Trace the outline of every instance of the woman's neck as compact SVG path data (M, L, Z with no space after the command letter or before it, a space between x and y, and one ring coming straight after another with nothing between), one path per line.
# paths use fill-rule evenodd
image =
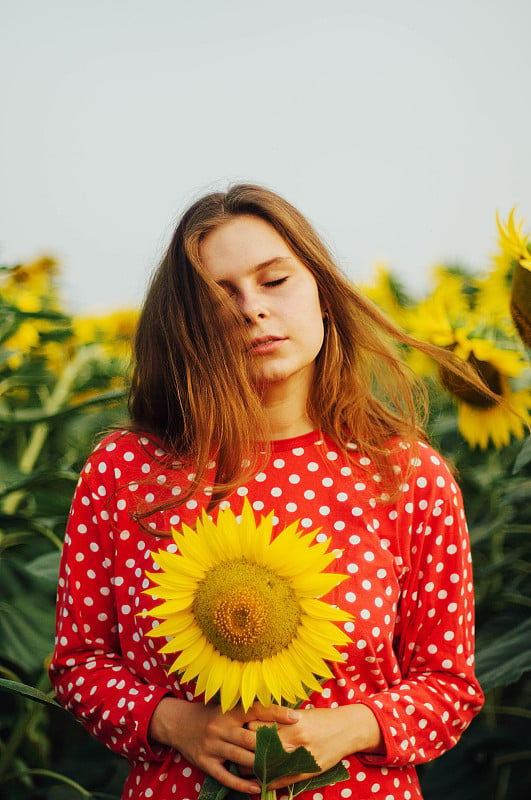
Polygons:
M263 407L268 426L270 440L278 440L296 437L313 431L316 427L308 415L306 399L292 394L269 390L262 399Z

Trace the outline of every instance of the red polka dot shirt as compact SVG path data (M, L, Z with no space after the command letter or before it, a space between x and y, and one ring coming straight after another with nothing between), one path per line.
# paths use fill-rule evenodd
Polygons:
M239 514L246 496L258 516L274 511L275 531L299 519L302 530L322 529L316 538L329 537L339 553L331 568L349 576L325 599L350 611L355 619L343 624L353 643L340 648L345 661L331 665L335 677L324 684L322 694L313 694L306 706L339 706L360 701L372 709L383 731L385 755L354 754L343 761L350 772L350 780L300 795L303 800L331 800L335 798L381 798L387 800L418 800L421 796L414 765L432 759L453 746L482 705L483 695L474 674L474 612L471 556L460 491L440 456L427 445L403 446L395 468L404 474L398 500L382 500L381 479L368 458L358 455L354 445L347 460L327 438L316 432L273 443L268 465L222 503ZM151 584L145 573L155 569L151 553L163 547L176 552L174 541L151 532L194 523L209 500L208 486L183 505L156 511L162 503L176 499L194 477L184 468L170 464L151 441L131 433L116 433L103 440L84 466L73 500L60 569L55 652L49 673L60 701L102 742L128 759L131 768L122 796L128 800L197 799L205 775L176 752L148 741L148 724L158 702L169 693L187 701L204 702L193 696L194 685L180 685L178 675L166 672L175 655L158 654L162 641L143 635L155 622L137 614L159 602L141 592ZM152 506L155 510L140 527L132 513Z

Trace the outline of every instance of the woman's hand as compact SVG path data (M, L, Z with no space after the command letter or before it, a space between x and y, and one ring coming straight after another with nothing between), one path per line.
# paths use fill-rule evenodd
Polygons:
M311 753L320 768L319 772L325 771L336 765L341 759L357 752L383 752L383 739L379 725L374 714L368 707L361 704L353 704L336 708L314 708L299 711L299 721L288 726L277 723L279 737L285 750L290 751L302 746ZM260 721L252 721L248 723L249 730L256 731L261 724L272 724L275 720L267 720L267 715L275 706L268 709L259 708L255 705L251 710L260 716ZM310 774L284 776L268 785L273 789L279 789L301 780L306 780Z
M243 793L255 794L260 792L260 786L256 779L248 779L232 774L224 763L228 761L233 762L245 773L252 774L256 736L255 730L250 729L251 725L264 718L270 725L275 722L286 729L300 718L300 713L281 706L273 706L267 710L259 706L251 708L246 714L240 706L223 714L219 706L185 701L172 697L164 697L157 706L150 722L149 733L151 739L178 751L189 761L227 787Z

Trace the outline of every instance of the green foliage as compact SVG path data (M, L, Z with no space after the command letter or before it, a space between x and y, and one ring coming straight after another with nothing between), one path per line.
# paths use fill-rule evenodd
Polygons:
M459 435L452 406L439 396L433 405L438 410L430 424L438 447L454 465L463 494L471 538L476 598L476 619L477 675L486 694L485 707L452 751L420 769L421 784L427 800L439 800L450 797L460 800L482 800L489 798L519 800L531 796L531 460L530 440L515 442L500 452L491 448L485 452L471 451Z
M56 703L47 675L47 662L53 650L56 588L61 547L68 511L80 468L100 432L124 418L124 389L114 386L116 376L123 372L123 364L89 342L72 348L72 319L40 302L40 309L25 313L0 294L0 496L0 796L16 800L120 797L125 773L123 763L93 739ZM46 355L50 342L59 347L60 369ZM27 341L12 339L24 322Z

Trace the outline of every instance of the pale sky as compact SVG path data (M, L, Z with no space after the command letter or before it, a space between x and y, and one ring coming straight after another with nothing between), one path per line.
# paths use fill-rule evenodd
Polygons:
M376 259L385 260L413 292L425 291L433 264L456 259L475 269L486 268L496 240L495 211L506 215L514 204L531 229L531 0L268 0L11 0L0 0L0 263L15 263L49 252L60 259L66 308L76 313L102 312L140 303L150 273L159 260L181 212L202 193L242 180L262 183L284 195L314 223L344 270L355 280L369 281Z

